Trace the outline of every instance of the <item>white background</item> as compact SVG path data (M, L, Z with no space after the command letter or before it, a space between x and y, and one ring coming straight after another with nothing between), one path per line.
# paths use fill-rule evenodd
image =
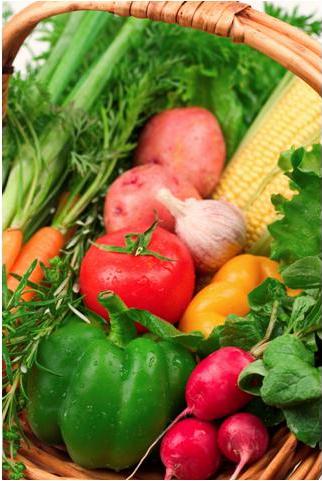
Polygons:
M322 0L271 0L271 3L281 6L291 10L298 5L300 13L306 14L311 13L315 13L318 18L322 18ZM23 72L26 64L32 56L32 52L38 52L44 46L38 43L36 39L30 39L28 49L24 45L20 50L15 61L15 69ZM32 3L32 0L13 0L6 2L10 4L12 10L15 12L20 10L31 3ZM263 10L264 1L260 0L242 0L259 10Z

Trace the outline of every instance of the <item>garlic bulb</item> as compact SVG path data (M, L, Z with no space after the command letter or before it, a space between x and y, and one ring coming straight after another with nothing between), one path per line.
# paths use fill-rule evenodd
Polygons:
M198 200L190 198L183 201L178 199L167 189L161 189L157 195L158 199L164 204L175 218L175 231L178 236L188 247L195 261L197 268L203 271L213 271L218 269L227 261L241 251L245 243L246 237L246 227L243 215L239 208L225 201L208 199L202 200Z

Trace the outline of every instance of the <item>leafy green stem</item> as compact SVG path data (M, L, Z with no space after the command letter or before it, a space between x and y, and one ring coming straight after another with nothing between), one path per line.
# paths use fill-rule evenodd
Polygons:
M254 346L253 347L250 352L253 356L257 358L261 357L266 348L268 344L274 329L277 319L277 314L279 305L279 301L275 300L272 306L272 310L269 323L265 334L262 340Z

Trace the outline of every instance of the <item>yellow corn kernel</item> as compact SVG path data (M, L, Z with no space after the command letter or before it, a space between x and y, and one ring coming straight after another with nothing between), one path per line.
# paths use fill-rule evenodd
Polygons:
M276 215L271 199L271 194L281 194L289 198L292 194L287 177L281 173L277 165L278 159L282 152L292 147L307 146L319 141L321 130L321 99L317 93L302 80L289 74L287 74L270 98L249 130L224 172L214 194L214 199L222 198L241 208L245 214L247 226L247 248L251 248L266 232L267 225L273 221Z

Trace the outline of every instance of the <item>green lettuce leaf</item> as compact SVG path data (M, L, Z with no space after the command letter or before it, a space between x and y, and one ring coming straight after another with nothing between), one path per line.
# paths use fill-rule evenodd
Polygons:
M244 318L233 315L228 316L221 332L220 339L220 346L234 346L239 347L245 350L249 350L256 344L261 341L265 334L268 325L269 319L261 316L251 314Z
M322 262L319 256L307 256L296 261L284 269L283 270L283 279L286 285L292 288L297 289L308 289L317 288L322 286Z
M313 402L308 402L292 408L283 409L283 413L285 417L288 428L296 435L297 439L310 446L314 447L321 442L321 431L322 407L321 398Z
M272 200L278 213L281 215L281 218L270 225L268 229L273 238L271 249L271 258L281 261L284 267L304 257L319 255L321 250L321 158L321 145L315 144L310 152L302 148L292 151L289 166L283 157L283 167L294 169L286 174L291 180L291 187L297 192L290 201L279 195L273 196Z
M246 131L246 124L244 120L243 103L238 97L234 89L234 78L232 74L231 69L226 67L219 72L213 69L206 70L198 66L193 66L188 70L185 78L186 88L185 98L189 104L197 105L205 108L211 111L216 115L221 127L226 141L227 157L230 158Z
M245 391L255 395L255 409L263 416L273 416L272 423L276 422L284 416L288 426L298 439L311 446L315 446L320 438L321 403L322 399L321 378L321 368L314 367L314 353L294 335L285 334L269 342L262 359L257 360L249 364L241 373L238 380L239 387Z
M260 397L256 397L249 402L244 409L246 413L247 412L259 417L262 421L267 427L272 427L277 425L284 421L284 415L282 410L265 404Z

